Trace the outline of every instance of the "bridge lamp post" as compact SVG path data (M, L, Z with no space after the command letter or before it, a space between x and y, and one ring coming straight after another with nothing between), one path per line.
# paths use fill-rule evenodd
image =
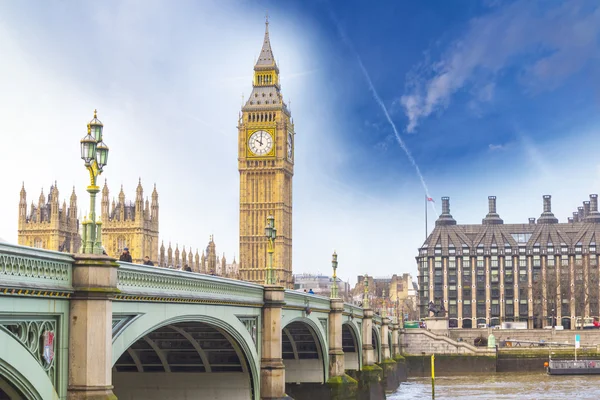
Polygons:
M337 255L335 251L334 252L332 256L333 279L333 281L331 289L331 296L329 296L333 299L339 298L338 292L338 288L336 271L338 266Z
M387 304L386 293L385 289L383 289L382 296L382 304L381 317L383 318L387 318Z
M83 247L81 252L84 254L102 254L101 227L102 222L100 220L96 221L95 205L96 201L96 195L101 190L96 184L97 177L103 172L103 168L107 165L107 161L109 149L102 139L103 125L97 118L97 111L94 109L94 117L87 126L88 132L86 136L80 141L81 151L81 157L90 176L90 184L87 188L87 192L90 193L90 210L89 219L84 218L82 229L82 239Z
M275 273L274 275L273 264L274 242L276 238L276 229L274 225L274 218L271 214L267 218L267 224L265 228L265 235L267 239L268 243L267 251L268 255L267 267L265 277L265 285L276 285Z

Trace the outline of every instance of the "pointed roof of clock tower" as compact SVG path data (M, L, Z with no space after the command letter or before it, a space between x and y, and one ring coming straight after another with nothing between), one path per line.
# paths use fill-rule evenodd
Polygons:
M273 54L270 42L269 32L268 27L269 27L268 14L265 21L265 32L263 44L259 57L255 65L255 69L265 69L265 67L275 67L277 70L277 66Z

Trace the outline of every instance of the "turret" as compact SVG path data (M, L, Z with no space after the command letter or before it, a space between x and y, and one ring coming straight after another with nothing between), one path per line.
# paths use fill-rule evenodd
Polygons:
M19 211L19 226L21 226L21 224L26 222L27 218L27 209L26 192L24 186L24 181L20 192Z
M187 254L185 248L185 246L183 246L182 251L182 261L181 265L184 266L187 264Z
M102 190L101 209L101 217L103 221L108 221L109 217L109 209L110 205L109 194L109 190L107 185L107 181L105 179L105 183L104 186Z
M143 192L143 188L141 184L141 178L139 178L138 187L137 185L136 191L136 195L135 206L136 214L135 218L141 220L139 221L143 221L143 217L144 215L143 211L144 205Z
M38 219L37 217L38 222L43 222L43 213L42 215L43 210L45 207L44 203L45 201L45 197L43 192L43 188L42 188L38 203Z
M191 247L190 247L187 260L188 260L188 265L192 271L195 271L194 264L193 253L192 255Z
M144 220L149 221L150 219L150 215L151 211L150 210L149 201L147 197L146 198L144 209L144 214L143 212L144 217Z
M180 252L178 248L178 244L176 244L175 253L175 255L174 266L177 267L181 266L180 261Z
M151 218L157 225L158 223L158 214L159 210L158 195L156 188L156 184L154 184L154 188L152 193L151 214Z
M166 262L165 257L165 251L164 242L165 241L161 242L160 252L159 261L159 266L164 267L166 267L165 262Z
M70 197L69 213L69 217L70 223L74 225L74 226L77 225L78 212L77 205L77 197L75 191L75 187L73 187L72 193Z
M167 267L172 267L173 265L173 253L170 241L169 244L169 246L167 252Z
M123 190L123 186L121 184L121 189L118 197L119 199L119 212L120 220L123 221L125 220L125 195Z
M199 256L198 249L196 249L195 258L195 263L196 267L195 271L198 272L203 272L202 267L200 263L200 258Z

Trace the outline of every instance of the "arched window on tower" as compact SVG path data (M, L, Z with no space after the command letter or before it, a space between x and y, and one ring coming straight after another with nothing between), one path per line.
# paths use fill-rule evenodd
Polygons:
M120 254L126 246L127 248L127 242L125 237L123 236L119 236L117 239L117 246L116 251L119 256Z

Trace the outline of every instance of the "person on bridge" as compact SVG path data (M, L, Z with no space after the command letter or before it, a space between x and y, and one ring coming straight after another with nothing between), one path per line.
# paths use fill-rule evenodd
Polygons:
M144 259L144 260L143 264L146 265L150 266L154 266L153 262L150 260L149 256L145 256Z
M315 294L312 288L308 290L310 291L307 293L311 294Z
M132 258L128 248L126 247L125 247L119 259L119 261L129 262L130 263L132 262Z

